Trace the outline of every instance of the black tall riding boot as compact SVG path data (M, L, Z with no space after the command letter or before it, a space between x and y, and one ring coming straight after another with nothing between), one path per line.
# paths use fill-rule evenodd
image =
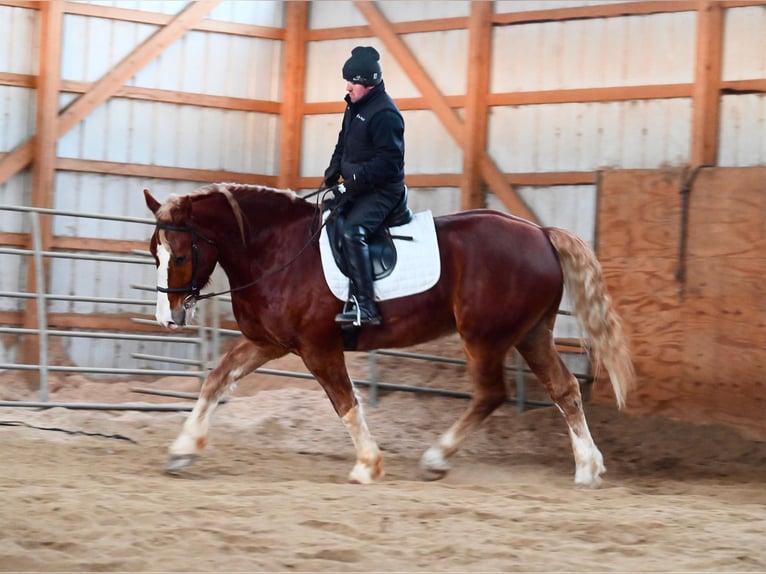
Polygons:
M381 324L381 318L374 299L373 273L365 231L363 227L356 227L343 235L343 250L349 276L351 280L351 294L355 304L336 316L335 321L341 323L351 323L357 326L364 324L377 325Z

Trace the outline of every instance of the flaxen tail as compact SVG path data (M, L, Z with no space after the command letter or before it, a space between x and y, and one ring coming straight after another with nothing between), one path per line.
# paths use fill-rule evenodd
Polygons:
M601 364L606 368L612 384L618 407L623 407L628 390L632 387L635 374L621 320L613 307L611 299L604 283L600 264L590 247L575 235L565 230L557 228L546 228L546 232L559 257L563 272L565 286L574 308L574 313L589 339L595 365Z

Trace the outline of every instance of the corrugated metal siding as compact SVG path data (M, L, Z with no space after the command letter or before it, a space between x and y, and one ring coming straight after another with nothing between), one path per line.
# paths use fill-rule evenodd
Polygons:
M507 92L689 82L693 81L696 14L689 12L680 13L557 22L535 23L494 28L491 85L491 92Z
M724 48L722 58L722 76L724 80L740 80L766 77L766 5L757 7L734 8L726 10L724 24Z
M722 166L753 166L766 164L766 97L762 94L746 94L734 96L723 96L721 103L721 126L719 134L719 152L718 163Z
M495 2L495 11L498 13L517 12L543 10L565 8L569 8L581 6L590 6L604 4L610 4L620 2L628 2L632 0L584 0L580 1L566 0L499 0Z
M496 107L491 110L488 140L490 154L504 172L588 171L604 168L657 168L662 166L687 164L689 155L689 137L691 122L691 101L687 99L670 99L604 103L582 103Z
M34 75L37 70L37 11L16 7L0 6L0 71L11 73ZM25 141L34 133L35 113L35 91L28 88L0 85L0 152L8 152ZM29 174L19 174L0 186L0 203L24 204L29 194ZM0 290L16 290L18 262L9 257L3 257L3 268L8 271L0 274ZM0 212L0 230L11 232L21 232L29 228L24 220L18 213ZM0 301L0 309L17 308L18 304Z
M743 94L722 96L721 107L719 142L719 166L750 166L766 164L766 97L762 94ZM729 9L725 12L724 45L722 60L722 78L727 81L766 78L766 6Z

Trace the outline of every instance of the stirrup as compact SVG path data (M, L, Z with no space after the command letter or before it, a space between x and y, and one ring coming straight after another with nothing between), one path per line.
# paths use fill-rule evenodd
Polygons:
M346 324L350 323L354 326L359 328L363 324L378 325L382 322L380 316L376 316L372 315L363 320L361 312L361 308L355 295L351 294L350 299L344 303L343 311L335 317L335 321L342 324ZM353 314L355 315L353 319L347 316Z

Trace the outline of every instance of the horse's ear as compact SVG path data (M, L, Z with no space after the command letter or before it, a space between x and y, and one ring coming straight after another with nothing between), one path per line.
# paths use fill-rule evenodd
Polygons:
M146 204L152 213L156 214L161 205L152 195L149 189L144 188L143 192L145 197Z

